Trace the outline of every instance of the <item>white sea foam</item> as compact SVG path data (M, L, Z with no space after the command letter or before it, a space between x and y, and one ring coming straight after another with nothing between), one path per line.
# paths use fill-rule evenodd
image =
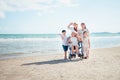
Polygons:
M37 53L35 52L40 53L47 53L45 54L51 53L55 53L59 51L63 51L62 50L61 38L59 37L56 37L52 38L0 38L0 54L13 53ZM103 36L96 37L92 36L90 37L91 43L91 47L92 49L97 48L102 48L109 47L120 46L120 36L111 36L103 37L105 36L101 37Z
M56 38L0 38L0 42L13 41L60 41L60 38L58 37Z

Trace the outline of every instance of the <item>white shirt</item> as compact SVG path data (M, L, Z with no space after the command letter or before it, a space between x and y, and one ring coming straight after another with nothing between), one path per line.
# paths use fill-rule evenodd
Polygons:
M77 33L74 29L74 27L69 27L69 28L71 31L71 33L74 32L77 34Z
M67 46L68 45L67 42L67 36L61 35L63 37L62 41L62 45L63 45Z
M71 37L72 44L70 45L74 46L78 46L78 42L76 37Z

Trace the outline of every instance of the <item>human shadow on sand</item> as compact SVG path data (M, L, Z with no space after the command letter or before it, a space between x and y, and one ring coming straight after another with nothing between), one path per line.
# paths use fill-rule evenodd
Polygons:
M22 66L29 65L38 65L51 64L56 64L65 63L72 62L76 62L80 61L80 59L68 60L60 59L58 59L56 60L43 61L39 62L28 63L22 64Z

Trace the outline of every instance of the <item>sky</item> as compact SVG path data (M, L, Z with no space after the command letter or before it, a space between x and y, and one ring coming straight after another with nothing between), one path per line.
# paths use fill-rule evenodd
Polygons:
M111 32L115 33L116 32L120 32L120 0L0 0L0 34L55 34L57 33L58 34L64 29L68 31L67 26L70 22L74 22L78 23L79 27L80 28L81 28L80 25L82 22L86 23L86 25L90 32Z

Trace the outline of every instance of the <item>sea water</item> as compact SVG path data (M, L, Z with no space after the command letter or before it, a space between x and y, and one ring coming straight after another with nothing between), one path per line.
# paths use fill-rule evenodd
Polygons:
M12 57L16 57L27 56L40 55L57 54L59 53L63 54L62 46L61 42L61 38L60 35L56 34L0 34L0 59L8 58ZM91 45L91 49L102 48L113 47L120 46L120 34L118 33L92 33L90 36Z

